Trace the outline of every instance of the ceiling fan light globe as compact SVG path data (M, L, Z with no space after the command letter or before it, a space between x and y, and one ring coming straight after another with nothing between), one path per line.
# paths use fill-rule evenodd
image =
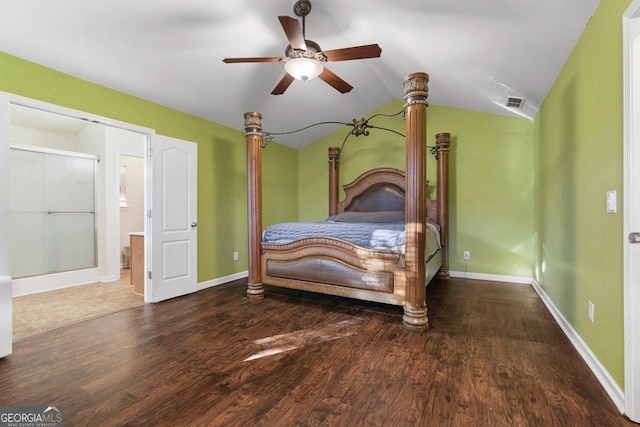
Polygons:
M319 76L323 72L324 68L320 61L309 58L294 58L286 62L284 66L285 67L285 71L293 77L299 80L305 81L313 79Z

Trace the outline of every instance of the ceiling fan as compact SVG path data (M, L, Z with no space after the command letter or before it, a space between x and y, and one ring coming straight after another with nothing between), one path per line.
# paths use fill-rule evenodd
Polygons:
M311 0L298 0L294 6L294 13L302 18L302 28L297 19L287 16L278 17L289 42L285 52L285 57L226 58L222 62L229 63L274 62L284 63L286 73L270 94L277 95L282 95L295 79L306 81L318 77L340 92L345 93L349 92L353 87L324 66L325 62L331 62L380 57L381 49L377 44L373 44L325 51L314 41L305 39L305 18L311 11Z

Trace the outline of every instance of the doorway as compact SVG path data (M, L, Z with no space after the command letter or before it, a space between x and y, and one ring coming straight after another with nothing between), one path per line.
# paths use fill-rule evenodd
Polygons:
M45 277L41 274L18 274L10 269L8 274L14 278L14 295L23 295L96 282L111 282L119 279L121 250L119 221L120 207L113 202L119 199L120 169L120 153L141 159L136 165L137 180L133 181L136 199L134 205L139 215L144 211L145 190L143 181L146 172L144 158L146 150L147 135L98 123L79 119L34 108L11 104L10 135L12 144L17 144L21 147L31 147L39 151L53 150L57 153L61 153L95 159L96 163L93 177L95 188L95 193L91 201L92 208L86 210L95 212L92 216L95 220L90 241L95 242L95 246L84 250L94 253L89 262L75 268L45 271L50 274ZM62 182L60 192L74 193L68 197L73 201L78 198L77 191ZM135 231L144 231L144 215L140 224L136 224L140 229ZM78 181L77 177L72 176L66 181L73 182Z
M129 200L123 210L133 210L135 231L144 231L145 181L146 165L144 158L148 138L144 134L24 106L11 104L9 130L11 146L9 160L10 179L9 220L9 275L13 277L14 313L14 339L51 329L66 324L143 304L143 290L136 297L129 278L121 278L119 223L121 207L112 201L118 200L121 159L129 159Z
M134 154L143 158L145 166L144 202L144 286L144 302L158 302L197 291L197 144L187 141L155 134L154 130L11 94L0 92L0 172L9 169L10 107L20 106L46 113L51 117L60 116L93 125L92 129L104 136L96 147L99 167L96 178L97 189L104 189L104 197L98 196L96 200L96 241L106 242L106 247L99 243L97 253L97 269L99 282L117 281L120 271L119 225L117 219L119 215L118 192L119 151L130 155L133 146L140 147ZM0 276L9 276L8 228L8 187L4 179L0 181L0 218ZM0 317L0 344L6 344L4 331L11 331L10 318ZM7 303L11 312L11 300L0 299L1 304ZM84 274L93 269L73 270ZM111 142L111 138L118 138L119 144Z

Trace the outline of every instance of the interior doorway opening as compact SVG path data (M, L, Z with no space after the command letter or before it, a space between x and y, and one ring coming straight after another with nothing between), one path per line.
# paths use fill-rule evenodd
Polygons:
M49 246L49 260L62 259L61 255L68 252L72 255L78 251L91 258L89 263L76 264L67 262L72 268L56 268L32 274L19 274L12 265L27 267L36 260L15 251L15 244L9 244L9 275L13 276L14 316L14 335L24 336L144 303L144 282L135 298L121 293L135 293L128 274L121 278L121 256L120 219L135 216L135 221L130 222L137 232L144 232L146 225L144 213L146 208L146 158L148 134L115 126L95 120L89 120L28 104L10 103L9 130L10 144L19 146L22 152L45 152L64 159L70 158L72 163L88 159L96 164L90 175L94 192L85 213L92 218L89 235L91 248L79 249L74 234L60 239ZM66 176L57 193L73 205L80 197L77 187L90 180L88 176L82 176L74 170L63 170L59 176ZM68 215L80 215L79 209L41 209L40 216L49 217L58 214L68 220L61 226L73 226L76 222ZM129 173L128 200L126 206L119 205L120 169L124 162ZM50 226L52 233L61 233L60 220ZM57 176L40 180L45 188L48 182L59 180ZM10 230L14 228L11 223L15 215L10 215ZM13 191L14 196L28 191ZM9 167L15 166L9 156ZM10 202L9 211L14 212ZM144 258L144 246L141 251Z

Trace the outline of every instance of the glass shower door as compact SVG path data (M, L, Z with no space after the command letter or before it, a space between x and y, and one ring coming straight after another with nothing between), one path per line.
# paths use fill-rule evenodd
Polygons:
M96 160L93 156L29 147L10 147L10 242L10 275L16 278L96 267L95 235L95 172Z

